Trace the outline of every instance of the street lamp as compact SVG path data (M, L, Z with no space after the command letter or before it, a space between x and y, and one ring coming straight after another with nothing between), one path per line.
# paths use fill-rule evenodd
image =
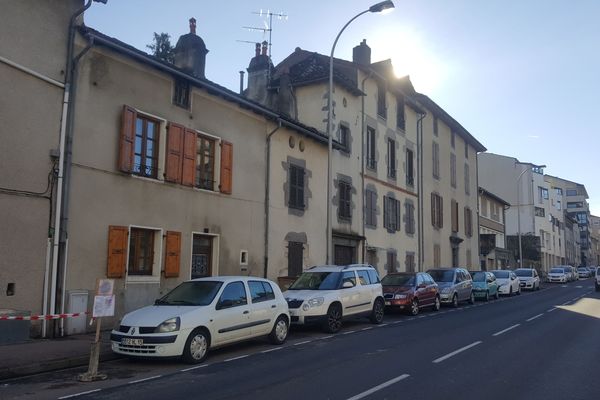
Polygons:
M522 244L521 236L520 213L520 181L525 172L529 171L531 168L535 167L540 169L546 167L546 165L540 165L528 164L528 167L523 170L520 174L516 181L517 183L517 202L518 224L518 235L519 257L519 268L523 268ZM514 164L525 164L521 163L517 162Z
M327 102L327 125L326 130L328 138L328 156L327 179L327 239L326 264L332 264L333 253L332 234L332 207L331 203L332 185L332 108L333 82L333 58L336 45L340 36L349 24L362 15L370 12L375 13L394 8L394 3L390 0L386 0L373 5L368 9L363 11L356 15L347 22L339 32L336 37L331 50L329 62L329 78Z

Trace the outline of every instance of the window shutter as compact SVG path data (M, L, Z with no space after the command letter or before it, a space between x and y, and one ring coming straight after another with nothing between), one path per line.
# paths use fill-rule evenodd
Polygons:
M128 236L128 228L123 226L109 226L108 249L107 276L109 278L121 278L124 276L126 263Z
M443 228L443 198L440 196L438 196L439 206L439 227L440 229Z
M185 129L183 135L183 150L182 169L182 173L181 184L188 186L194 186L195 180L196 164L195 166L196 156L196 134L193 130Z
M166 248L165 267L164 272L165 278L175 277L179 277L180 267L181 241L181 233L173 231L167 231L166 236Z
M133 166L135 142L135 128L137 112L131 107L124 105L122 115L122 122L120 136L119 158L118 163L118 168L120 171L129 173L133 170Z
M233 148L232 143L225 141L221 141L221 162L220 185L220 193L231 194L232 192L232 156Z
M166 165L165 180L170 182L181 183L182 177L182 164L183 142L183 135L185 128L181 125L170 122L168 127Z
M401 202L397 200L394 201L395 205L395 209L396 213L395 217L396 219L395 223L396 223L395 229L396 231L400 231L401 229Z

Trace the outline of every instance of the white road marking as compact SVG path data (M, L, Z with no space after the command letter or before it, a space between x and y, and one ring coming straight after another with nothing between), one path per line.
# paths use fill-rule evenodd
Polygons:
M570 300L568 301L567 301L561 304L562 305L567 305L573 301L574 300Z
M519 326L520 326L520 324L516 324L512 326L501 331L495 333L491 336L497 336L509 331Z
M320 340L329 339L334 337L334 335L328 335L330 336L326 336L318 338L318 340Z
M298 342L300 343L295 343L294 346L297 346L309 343L312 341L310 340L305 340L307 341Z
M61 397L58 398L59 400L64 399L75 397L92 393L97 392L98 392L102 389L93 389L95 390L91 390L74 394Z
M261 352L262 354L280 350L284 348L282 345L281 347L277 347L270 349L262 351Z
M548 313L556 310L555 306L554 308L552 308L546 311Z
M543 314L539 314L526 320L526 322L529 322L534 320L542 316L543 316Z
M134 384L150 380L155 379L162 377L162 375L156 375L158 376L154 376L137 380L131 381L127 383L129 384Z
M224 360L224 362L228 362L237 360L245 358L249 356L248 353L247 355L243 355L227 359Z
M411 375L405 374L404 374L397 377L387 381L368 390L349 398L348 400L358 400L368 396L380 390L396 383L409 377Z
M391 324L395 324L403 322L401 321L403 320L399 320L391 322Z
M191 367L184 369L180 370L180 372L186 372L197 369L206 367L210 364L204 364L202 365Z
M467 350L482 343L482 341L477 341L475 342L445 355L434 360L433 363L439 363L462 352Z
M360 330L365 331L373 329L372 327L366 327Z
M560 286L563 288L567 288L569 286L565 285Z
M388 323L386 323L377 325L379 327L384 327L388 325Z
M581 289L584 287L580 285L577 286L575 286L576 288Z
M344 332L341 334L345 335L354 333L357 332L353 330L351 331Z

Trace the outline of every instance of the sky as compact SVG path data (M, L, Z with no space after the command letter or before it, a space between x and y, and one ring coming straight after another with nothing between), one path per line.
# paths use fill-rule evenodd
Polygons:
M514 157L521 161L547 165L545 173L584 184L588 190L591 214L600 215L600 183L595 174L600 170L598 124L600 84L600 0L394 0L396 8L391 12L383 14L368 13L355 20L342 34L336 48L335 57L351 60L353 47L365 38L372 51L372 62L390 58L398 76L409 75L416 90L429 96L458 121L491 152ZM188 19L194 17L197 21L197 34L203 38L209 51L206 63L206 78L235 91L239 91L239 71L246 69L254 52L254 42L269 40L265 32L248 30L243 27L265 27L269 20L263 15L267 11L283 14L288 18L272 18L272 58L275 66L297 47L329 55L335 37L346 22L378 1L348 0L260 0L203 1L199 0L108 0L108 4L94 3L84 16L87 25L144 51L156 32L170 34L173 46L180 35L189 33Z

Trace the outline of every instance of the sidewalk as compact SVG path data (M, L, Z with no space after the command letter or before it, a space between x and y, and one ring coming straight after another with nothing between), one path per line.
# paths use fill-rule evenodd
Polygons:
M0 380L8 379L66 368L80 366L86 366L89 362L91 344L95 337L94 333L79 335L74 335L56 339L34 339L21 343L0 345ZM110 346L110 331L104 331L101 335L100 361L105 361L117 358L112 352Z

